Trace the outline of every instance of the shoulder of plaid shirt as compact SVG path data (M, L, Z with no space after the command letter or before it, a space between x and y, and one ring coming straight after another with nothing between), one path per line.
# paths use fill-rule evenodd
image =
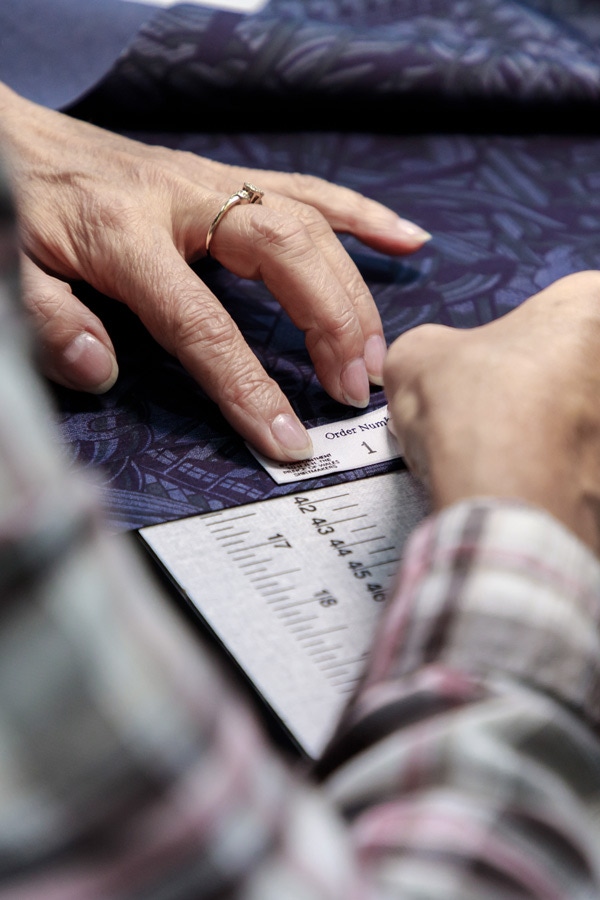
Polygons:
M599 787L600 566L590 551L548 514L525 505L489 500L460 503L423 523L412 537L367 670L330 748L314 773L294 772L279 756L206 648L188 631L128 543L106 535L92 487L65 465L52 422L53 410L31 363L31 348L6 270L0 284L0 890L2 900L241 898L248 900L355 900L378 897L461 898L578 898L600 896ZM7 202L1 201L0 260L10 259L12 236Z

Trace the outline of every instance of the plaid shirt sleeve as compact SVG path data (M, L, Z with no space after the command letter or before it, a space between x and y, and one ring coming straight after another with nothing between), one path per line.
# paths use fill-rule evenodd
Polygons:
M432 898L595 898L600 896L600 832L598 816L600 789L600 745L597 734L600 715L600 566L589 550L546 513L517 503L482 499L461 503L422 524L410 541L397 589L381 627L363 683L320 766L324 791L349 822L358 856L382 889L393 895Z
M387 609L368 669L331 745L314 774L293 773L268 744L245 705L207 651L172 610L129 544L104 535L94 489L67 468L57 443L50 406L29 362L29 344L5 280L0 279L0 897L5 900L363 900L370 898L579 898L600 896L599 836L596 793L600 784L598 670L599 566L592 555L548 515L516 504L474 500L423 523L410 542L396 592ZM6 250L7 232L0 196L0 251Z

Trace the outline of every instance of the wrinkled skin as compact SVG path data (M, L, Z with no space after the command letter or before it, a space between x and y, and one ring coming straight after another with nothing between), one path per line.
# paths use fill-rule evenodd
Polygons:
M393 343L386 359L384 377L393 426L411 469L428 484L435 510L469 497L490 496L513 498L544 508L570 528L597 553L600 549L600 272L585 271L562 278L493 323L465 331L427 324L404 334Z
M263 204L238 204L228 211L214 232L210 255L239 277L262 280L305 334L307 347L322 385L337 401L363 408L369 400L369 383L381 384L385 344L378 312L365 283L334 232L349 232L373 248L388 254L406 254L420 248L430 235L385 207L350 190L310 176L232 167L184 152L145 145L33 104L0 85L0 142L16 196L24 255L23 273L24 301L38 332L44 373L62 386L102 393L114 384L118 371L113 345L102 323L74 295L71 284L83 279L104 294L127 304L166 349L175 355L212 398L235 429L263 453L281 460L310 456L310 439L277 384L267 376L225 309L188 264L204 256L207 231L221 205L248 180L264 190Z

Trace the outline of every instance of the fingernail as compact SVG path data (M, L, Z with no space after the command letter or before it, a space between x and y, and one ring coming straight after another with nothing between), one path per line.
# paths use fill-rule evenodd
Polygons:
M414 223L399 217L396 220L396 230L399 236L410 239L416 243L422 244L432 239L432 235L430 233Z
M384 361L387 349L384 339L379 335L373 335L365 342L364 358L369 380L374 384L383 385L383 369Z
M289 414L278 414L271 424L271 433L284 452L294 460L308 459L312 454L312 442L308 433L302 424L293 416Z
M355 359L346 365L342 371L341 378L341 385L344 398L348 404L362 409L368 405L370 397L370 389L366 366L363 359Z
M69 343L63 352L63 359L66 365L69 379L79 388L95 393L102 393L112 387L118 375L118 366L114 356L103 343L90 333L85 332L80 334Z

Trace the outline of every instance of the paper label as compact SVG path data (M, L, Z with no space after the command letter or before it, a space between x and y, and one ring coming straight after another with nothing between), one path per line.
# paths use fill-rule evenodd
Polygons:
M402 454L398 443L389 430L388 424L390 418L387 405L360 416L308 429L313 443L314 453L310 459L297 462L276 462L264 456L248 445L251 452L276 482L282 484L311 479L325 475L363 467L399 458Z

